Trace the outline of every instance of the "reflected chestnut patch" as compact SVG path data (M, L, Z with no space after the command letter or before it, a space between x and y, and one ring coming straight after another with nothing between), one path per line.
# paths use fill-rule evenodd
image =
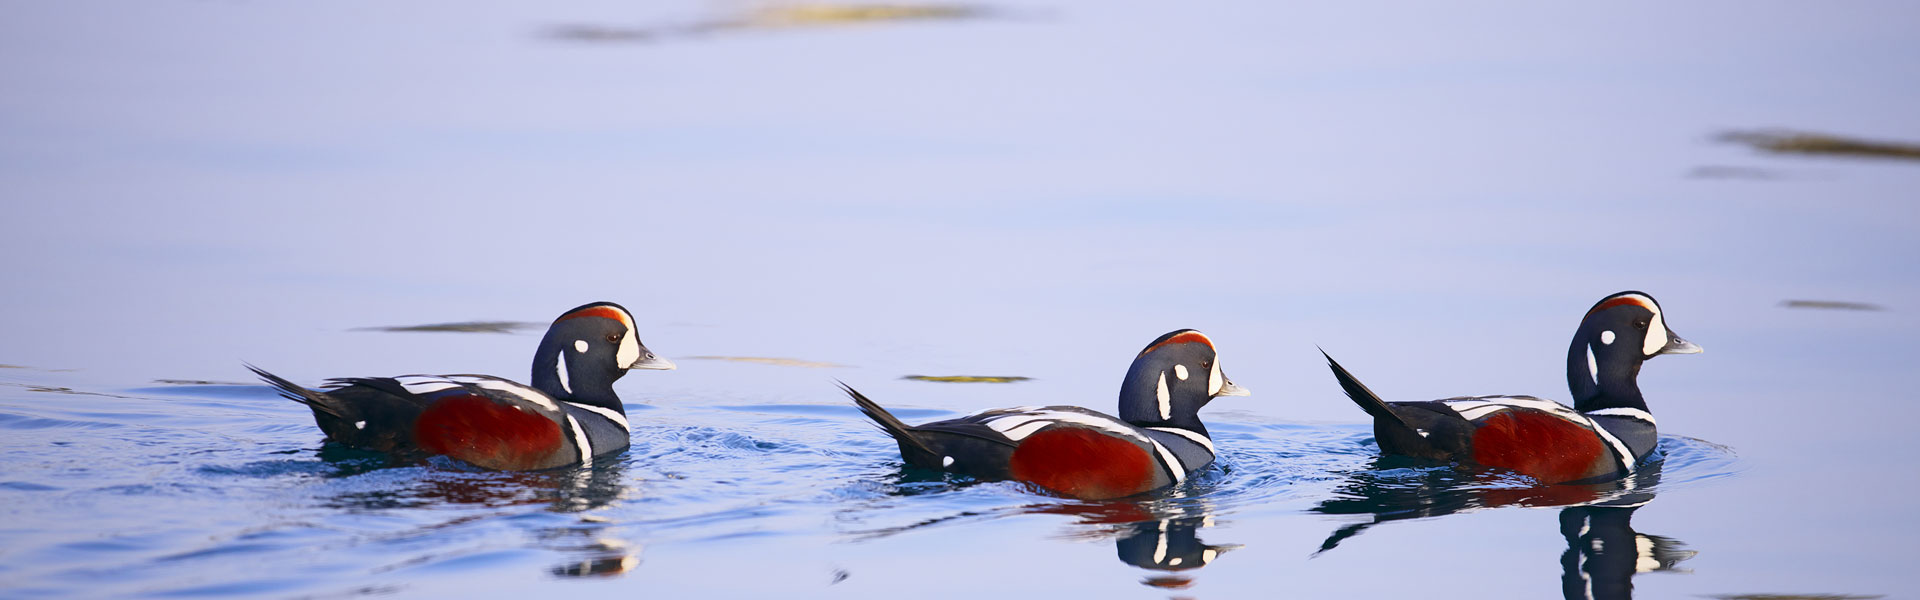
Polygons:
M1632 597L1634 575L1650 572L1689 572L1677 566L1698 554L1674 538L1639 533L1631 527L1631 515L1654 500L1662 463L1654 462L1627 478L1611 482L1583 485L1536 485L1529 479L1498 470L1480 470L1469 467L1408 467L1409 459L1382 456L1371 463L1373 468L1353 473L1334 498L1321 502L1313 511L1333 515L1361 515L1368 520L1342 526L1325 539L1315 555L1327 552L1376 525L1397 520L1440 517L1486 509L1509 507L1562 507L1557 524L1567 547L1560 556L1563 596L1570 600L1626 600Z

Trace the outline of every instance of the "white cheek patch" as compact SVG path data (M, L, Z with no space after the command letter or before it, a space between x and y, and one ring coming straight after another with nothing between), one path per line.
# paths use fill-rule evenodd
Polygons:
M1213 362L1209 375L1208 388L1209 397L1218 395L1224 386L1225 382L1218 359Z
M1617 338L1614 332L1610 330L1606 330L1601 333L1600 340L1603 345L1610 345Z
M1182 381L1186 381L1189 377L1189 370L1183 365L1176 365L1174 370L1177 378Z
M588 352L589 348L589 344L584 340L576 340L573 345L574 348L577 352L584 353Z
M628 332L622 334L616 358L616 365L621 369L629 368L641 358L640 348L635 336Z
M1643 355L1652 356L1666 346L1668 341L1667 329L1659 312L1656 309L1649 324L1646 339L1643 345Z
M1171 415L1170 394L1164 371L1159 376L1156 389L1156 398L1158 402L1158 408L1161 419L1170 419Z

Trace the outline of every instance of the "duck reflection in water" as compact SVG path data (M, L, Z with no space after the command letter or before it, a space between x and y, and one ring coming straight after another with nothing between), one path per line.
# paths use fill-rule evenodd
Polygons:
M1081 517L1078 524L1096 526L1081 533L1077 537L1103 537L1115 535L1116 554L1122 562L1143 569L1159 572L1142 580L1144 585L1166 589L1186 589L1194 584L1191 572L1209 564L1222 554L1241 545L1210 545L1199 539L1199 530L1214 526L1211 506L1203 501L1180 498L1173 501L1115 501L1035 507L1032 512L1071 514Z
M1638 533L1631 528L1632 514L1653 500L1660 473L1660 462L1654 462L1627 478L1602 484L1578 485L1534 485L1526 478L1495 470L1475 471L1462 467L1393 468L1409 460L1392 457L1375 459L1374 468L1356 473L1337 491L1339 497L1321 502L1313 511L1333 515L1366 515L1368 520L1343 526L1330 535L1315 554L1325 553L1375 525L1396 520L1437 517L1504 506L1561 507L1558 526L1567 546L1561 557L1563 592L1566 599L1621 600L1632 598L1632 576L1652 571L1687 572L1676 566L1697 554L1673 538Z
M639 566L641 548L610 533L619 524L590 513L631 495L625 466L616 456L590 465L543 471L486 471L469 469L451 461L423 470L421 477L409 478L404 487L395 488L382 481L376 489L354 490L332 496L327 506L356 511L459 505L474 505L501 510L482 513L463 512L458 518L419 525L415 531L451 528L542 505L547 513L580 514L579 522L563 526L544 527L532 532L540 547L566 555L569 561L548 569L551 574L564 577L615 576ZM369 472L368 464L386 468L381 456L350 449L321 455L338 469L334 479L343 480Z

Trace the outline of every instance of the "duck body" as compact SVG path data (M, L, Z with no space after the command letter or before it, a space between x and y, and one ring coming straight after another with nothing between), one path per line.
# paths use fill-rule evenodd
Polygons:
M1073 406L1025 407L989 410L959 418L909 426L851 387L844 388L859 408L897 441L904 461L911 466L971 476L981 480L1020 480L1072 497L1095 499L1132 495L1179 483L1214 460L1216 451L1197 415L1199 408L1218 395L1243 395L1247 392L1227 379L1220 370L1211 340L1195 330L1180 330L1163 335L1136 357L1121 391L1121 417Z
M1660 354L1697 353L1701 348L1677 336L1666 327L1657 302L1644 293L1628 291L1606 296L1586 314L1569 351L1569 381L1576 400L1574 407L1530 396L1478 396L1416 402L1385 402L1329 356L1328 363L1344 392L1374 419L1375 439L1384 454L1467 463L1509 469L1545 483L1577 483L1615 479L1630 473L1657 448L1657 422L1647 409L1636 380L1642 362Z
M534 386L486 375L413 375L330 379L323 390L308 389L257 367L248 367L285 397L309 406L328 441L410 461L438 454L494 470L540 470L587 463L598 457L620 452L629 446L630 427L622 405L610 386L629 369L672 369L673 364L650 353L636 337L631 314L617 304L601 302L578 307L557 318L541 342L534 360Z

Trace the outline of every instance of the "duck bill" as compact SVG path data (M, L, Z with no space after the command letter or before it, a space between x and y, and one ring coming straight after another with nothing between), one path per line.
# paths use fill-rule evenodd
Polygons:
M642 358L626 368L632 370L673 370L677 368L676 364L649 351L643 353Z
M1218 393L1214 397L1233 396L1250 396L1251 392L1246 388L1239 385L1233 382L1229 378L1224 384Z
M1668 332L1668 343L1655 353L1656 355L1665 354L1695 354L1703 352L1702 347L1680 337L1669 330Z

